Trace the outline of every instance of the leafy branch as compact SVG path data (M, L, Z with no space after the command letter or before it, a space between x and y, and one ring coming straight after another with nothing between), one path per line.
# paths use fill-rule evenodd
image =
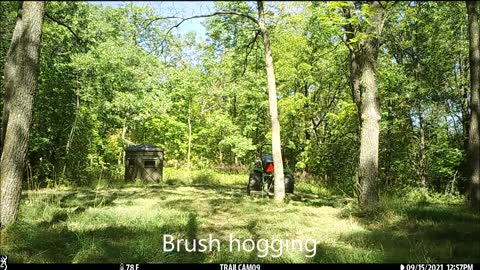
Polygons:
M50 15L49 13L45 12L45 16L52 21L64 27L75 37L78 42L83 44L84 43L82 39L76 34L70 26L63 22Z
M233 15L242 17L246 18L250 21L256 25L258 25L258 20L253 17L247 14L237 12L233 11L220 11L209 14L197 15L189 17L181 17L175 16L163 17L159 17L153 18L148 20L147 27L152 23L159 20L170 19L180 19L180 21L168 29L165 34L165 38L162 41L160 45L161 47L161 54L163 53L164 47L166 40L166 38L170 33L173 29L177 28L186 21L194 19L202 18L206 18L210 17L228 15Z

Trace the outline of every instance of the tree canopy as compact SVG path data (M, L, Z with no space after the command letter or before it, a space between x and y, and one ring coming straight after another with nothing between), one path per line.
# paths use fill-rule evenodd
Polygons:
M27 164L28 178L41 187L57 184L84 185L102 177L115 181L123 180L124 149L128 143L148 143L164 148L167 165L186 166L187 162L197 168L233 167L245 171L254 162L257 146L271 141L271 127L263 45L260 30L251 19L258 19L257 6L245 1L215 2L215 16L206 16L203 23L207 30L205 39L195 37L195 33L181 34L175 29L183 19L158 17L154 8L129 4L115 8L82 2L48 2L45 7L38 90L35 97ZM378 101L378 175L375 180L379 190L401 190L421 187L432 192L465 193L469 186L466 153L468 138L470 83L466 3L417 1L401 2L303 2L266 2L265 7L265 26L268 30L275 72L281 139L289 165L298 174L350 195L357 194L363 123L369 109L363 113L357 103L351 63L352 51L358 55L365 50L368 42L375 46L376 61L375 80L378 91L371 98ZM0 66L3 70L15 23L17 4L9 2L0 4ZM363 141L365 148L373 143L367 139ZM1 91L5 90L3 77L0 81ZM382 20L381 32L378 27L376 20Z

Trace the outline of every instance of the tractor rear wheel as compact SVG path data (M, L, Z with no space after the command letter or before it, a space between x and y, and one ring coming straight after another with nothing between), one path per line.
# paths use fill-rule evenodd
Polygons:
M261 173L255 171L250 174L248 183L247 188L247 194L251 195L250 194L250 191L261 191L262 185L262 177Z
M289 174L285 174L284 176L285 184L285 192L288 193L293 193L294 191L294 182L293 175Z

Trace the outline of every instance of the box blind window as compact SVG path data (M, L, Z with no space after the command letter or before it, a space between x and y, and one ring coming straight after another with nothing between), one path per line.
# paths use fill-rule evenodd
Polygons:
M156 163L154 159L145 159L144 162L144 168L154 168L156 167Z

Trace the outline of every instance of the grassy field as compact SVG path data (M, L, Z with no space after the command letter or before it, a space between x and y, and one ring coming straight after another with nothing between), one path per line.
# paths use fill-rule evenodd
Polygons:
M166 169L164 183L153 185L130 184L117 187L108 187L102 184L93 189L79 188L67 188L45 189L23 192L19 222L2 233L2 249L0 253L9 255L9 261L31 263L61 262L70 263L96 262L103 263L134 262L203 263L230 262L317 263L403 262L480 262L480 216L469 211L459 202L441 203L427 200L420 203L406 197L386 200L380 208L369 212L357 211L351 198L332 194L324 189L299 182L296 194L280 205L267 198L253 198L245 194L246 176L196 172L189 178L178 171ZM257 252L229 252L227 243L230 233L241 239L316 239L316 254L312 258L307 257L306 251L286 252L279 259L268 256L261 258ZM202 252L164 252L162 242L163 234L171 234L178 238L195 239L207 238L211 234L222 241L222 251Z

